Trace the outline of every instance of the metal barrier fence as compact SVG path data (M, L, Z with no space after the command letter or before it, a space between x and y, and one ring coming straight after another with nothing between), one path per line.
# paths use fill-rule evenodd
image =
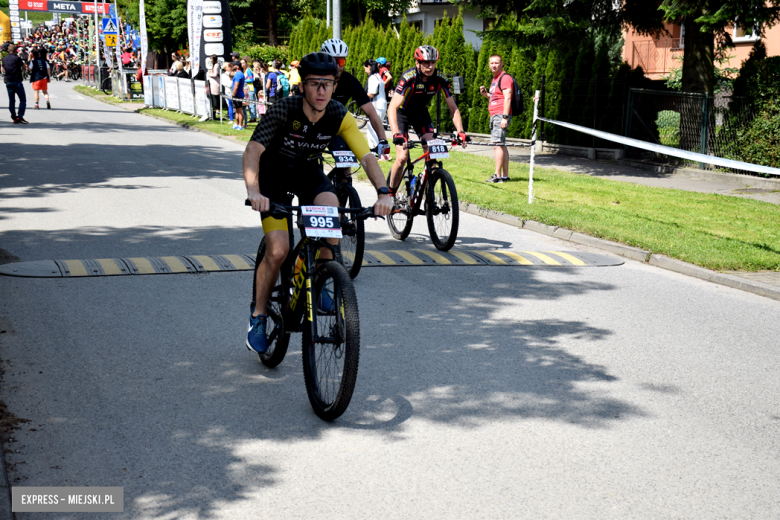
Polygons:
M143 87L142 83L137 80L136 76L138 69L124 69L121 73L117 70L112 71L111 77L112 91L112 95L124 100L140 100L144 98Z
M145 105L202 117L212 118L212 108L210 99L208 95L208 81L195 80L158 75L143 76L143 89L142 93Z
M707 94L653 91L641 89L630 89L626 122L625 136L653 143L713 156L743 160L736 147L739 130L748 126L756 115L755 110L747 97L719 96L711 97ZM681 161L662 154L658 154L628 146L625 153L626 157L670 163L680 163L703 166L689 161ZM737 173L745 173L740 170L728 170Z

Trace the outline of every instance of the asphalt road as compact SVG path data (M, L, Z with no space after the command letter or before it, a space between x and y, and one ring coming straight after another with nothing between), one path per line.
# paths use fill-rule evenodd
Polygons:
M9 481L16 486L124 486L124 513L88 515L95 518L780 518L780 357L780 302L626 260L623 266L596 268L459 267L364 268L356 282L360 308L362 349L356 393L346 414L332 425L323 422L310 410L303 382L298 335L293 335L290 354L277 369L267 369L243 347L252 275L248 272L60 279L0 278L0 354L4 371L0 398L21 421L5 447ZM186 130L80 96L60 82L52 86L54 110L28 111L29 126L0 125L0 247L22 260L253 253L261 236L258 217L242 205L245 193L240 171L241 147L229 141ZM572 250L574 245L463 213L457 249ZM404 244L391 239L384 222L368 222L370 249L432 248L422 219ZM84 514L30 514L16 518L84 518ZM361 185L363 201L372 202L372 189Z

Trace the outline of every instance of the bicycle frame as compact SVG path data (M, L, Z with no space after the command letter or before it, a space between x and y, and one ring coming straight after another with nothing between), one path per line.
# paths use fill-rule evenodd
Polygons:
M424 167L422 172L419 176L415 191L412 198L409 202L409 206L413 209L415 214L418 214L420 204L423 194L427 191L428 179L429 173L433 167L442 167L440 162L430 158L430 152L427 148L426 140L418 142L426 149L425 153L413 161L411 159L411 154L407 153L406 165L405 170L413 173L414 169L414 165L421 161L424 161ZM416 142L412 141L407 141L407 151L415 147ZM392 212L396 213L403 211L399 209Z

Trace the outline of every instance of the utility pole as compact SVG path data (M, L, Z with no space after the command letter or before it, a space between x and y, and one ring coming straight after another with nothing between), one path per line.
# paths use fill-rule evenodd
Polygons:
M330 27L331 23L331 19L330 21L331 16L330 9L331 5L330 4L330 0L326 0L326 27Z
M340 0L333 0L333 39L341 39L341 5Z

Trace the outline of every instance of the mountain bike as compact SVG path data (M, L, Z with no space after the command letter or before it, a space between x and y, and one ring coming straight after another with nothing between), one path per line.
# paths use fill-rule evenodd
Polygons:
M349 405L355 386L358 368L360 335L357 299L352 281L345 269L339 262L341 255L340 246L330 244L325 238L339 238L340 214L350 213L360 220L373 216L373 208L353 208L313 206L289 206L271 203L269 214L277 218L287 218L290 247L266 307L268 351L258 354L262 363L269 367L275 367L285 359L291 332L302 332L302 358L305 383L310 403L315 413L324 420L331 421L342 415ZM259 246L256 258L251 301L255 305L257 270L266 253L265 236ZM293 247L292 217L297 213L297 226L301 232L301 240ZM332 251L334 260L317 265L321 247ZM321 297L326 294L332 299L332 307L328 308Z
M351 100L346 107L348 111L352 114L356 121L357 125L359 129L363 129L369 121L368 117L355 100Z
M451 175L442 167L442 163L437 160L449 157L446 141L438 139L406 142L406 148L411 149L421 144L428 149L423 155L412 161L411 154L407 154L407 163L402 174L402 180L396 191L393 210L387 219L391 235L398 240L405 240L411 231L414 217L425 214L431 239L436 248L443 251L451 249L457 238L459 222L459 208L456 187ZM414 175L414 165L422 160L424 164L422 172ZM452 146L463 143L454 135ZM388 173L387 181L390 186L390 177Z
M326 150L322 152L329 154L333 157L332 170L327 174L335 188L340 206L353 209L363 207L360 198L356 190L352 185L352 168L361 168L360 164L355 156L344 142L342 149ZM342 255L342 263L352 279L356 278L362 266L365 246L365 240L364 219L357 219L353 213L342 213L340 217L343 237L340 243Z

